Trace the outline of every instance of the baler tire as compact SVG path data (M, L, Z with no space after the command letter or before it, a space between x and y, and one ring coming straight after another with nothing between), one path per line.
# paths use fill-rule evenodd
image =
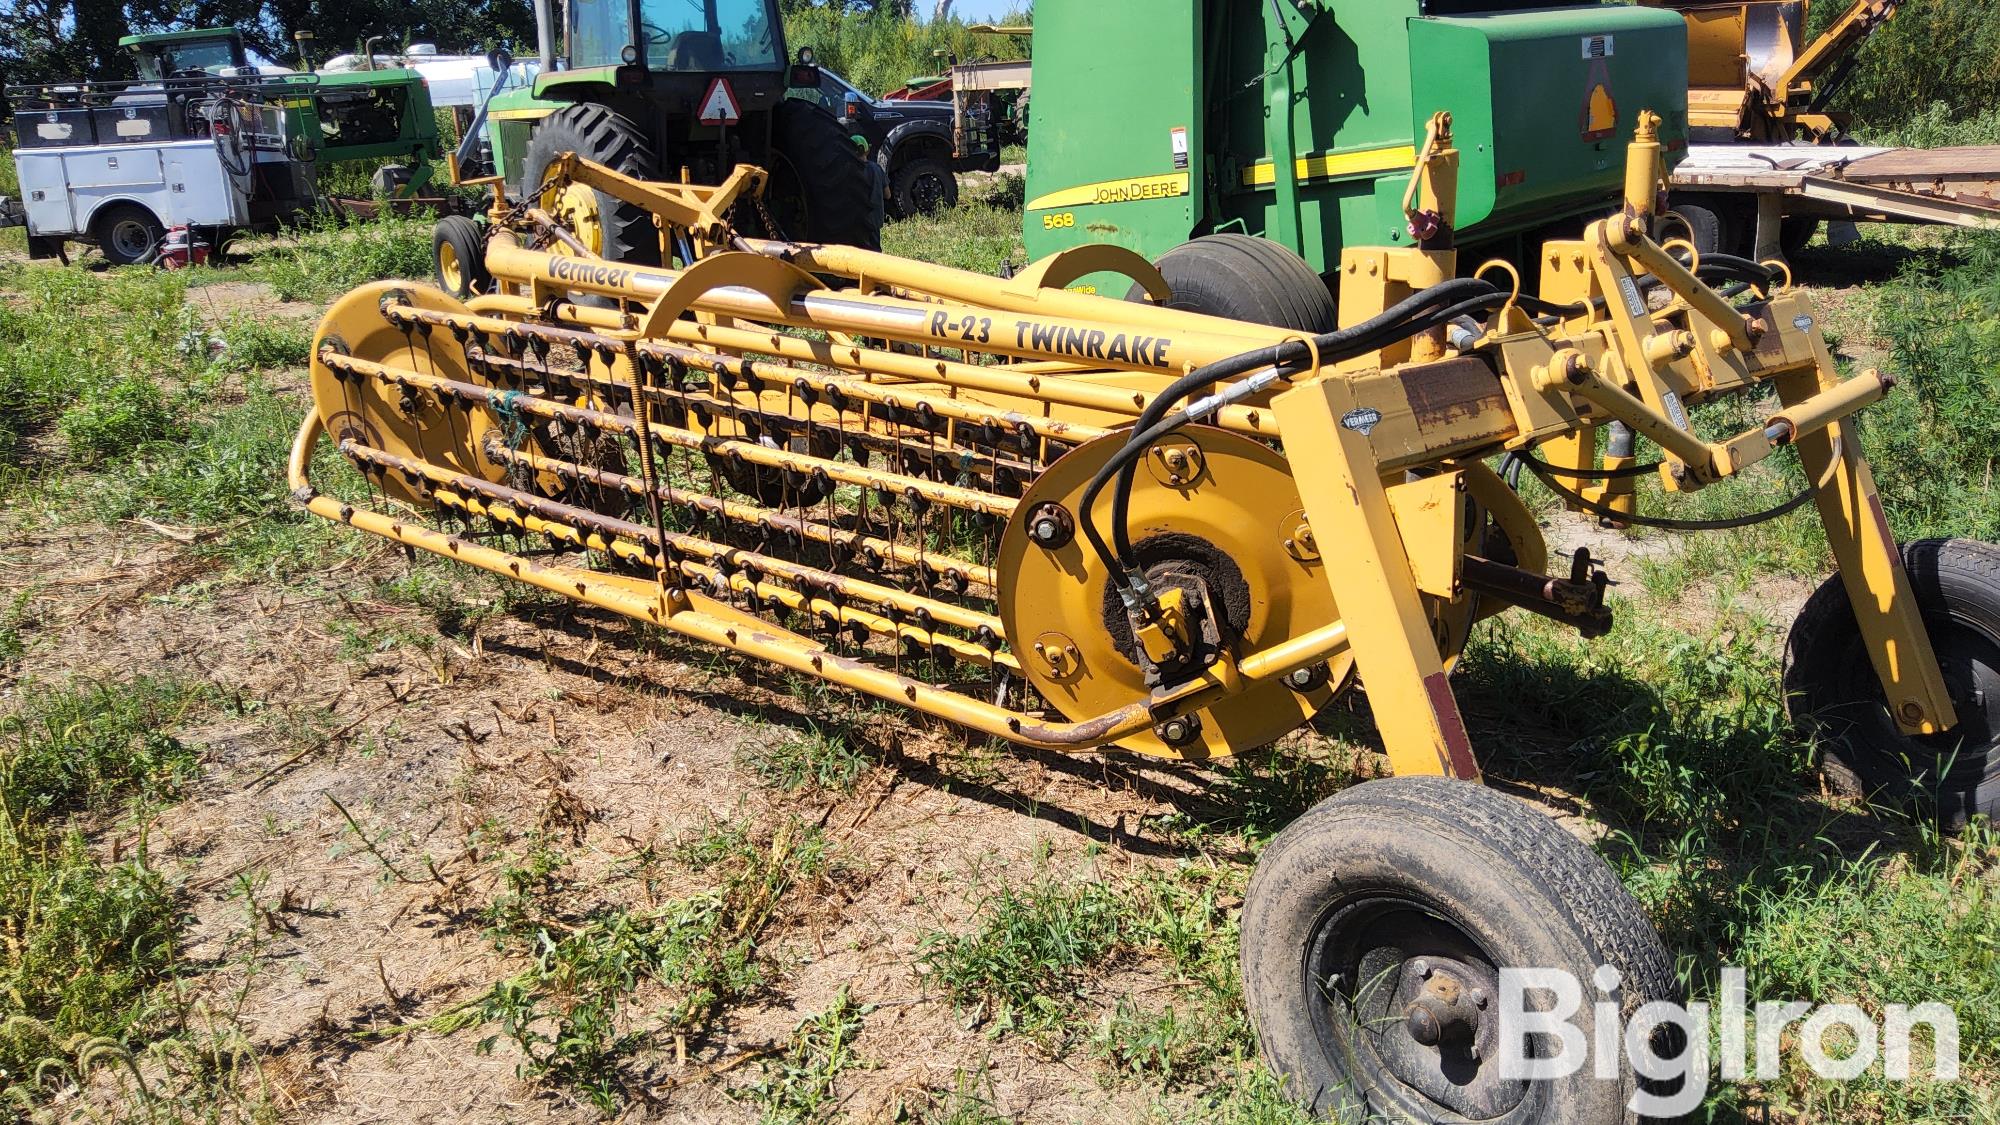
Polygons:
M1601 857L1549 817L1529 805L1478 784L1442 778L1409 777L1366 782L1321 803L1281 832L1263 853L1251 878L1242 914L1241 961L1245 999L1266 1061L1294 1098L1315 1114L1370 1122L1501 1117L1527 1125L1596 1125L1633 1119L1626 1107L1640 1081L1621 1051L1619 1079L1595 1080L1588 1065L1568 1077L1525 1085L1515 1104L1460 1114L1420 1094L1392 1069L1384 1052L1434 1052L1427 1065L1443 1068L1444 1053L1411 1037L1402 1019L1354 1009L1378 998L1392 1014L1425 960L1471 978L1460 984L1490 989L1482 974L1504 968L1566 969L1584 988L1584 1004L1568 1018L1593 1042L1598 967L1620 970L1621 1027L1642 1004L1681 998L1672 960L1645 915ZM1341 981L1394 981L1388 992L1365 986L1331 1000ZM1677 1057L1684 1045L1671 1032L1655 1046L1662 1056ZM1460 1045L1450 1061L1455 1067L1485 1067ZM1480 1059L1495 1060L1495 1032L1481 1043ZM1481 1077L1456 1071L1467 1093ZM1473 1034L1485 1037L1496 1006ZM1648 1083L1655 1094L1676 1092Z
M641 181L658 179L658 159L644 133L635 123L599 104L581 103L555 111L538 124L523 156L522 194L532 202L545 177L547 169L561 153L568 151ZM601 257L608 261L647 266L661 265L658 229L647 210L600 191L594 193L602 234Z
M1319 335L1335 330L1339 314L1329 287L1301 257L1276 242L1240 234L1227 233L1200 237L1169 250L1156 263L1174 294L1165 307ZM1126 300L1145 301L1144 287L1134 284Z
M782 169L771 160L770 207L780 224L795 226L776 232L760 232L769 237L848 245L871 250L879 250L886 205L880 175L853 142L845 126L819 106L797 99L783 99L773 111L771 147L790 167Z
M1960 830L1976 815L2000 822L2000 547L1963 539L1914 541L1903 545L1903 560L1960 720L1959 729L1934 736L1908 737L1897 730L1868 655L1843 581L1835 574L1810 597L1795 621L1787 641L1783 682L1788 713L1823 743L1822 772L1830 787L1841 794L1934 813L1940 826Z
M434 277L439 287L461 301L491 289L491 279L484 262L484 233L478 223L466 216L453 215L442 218L434 227L433 244ZM448 276L444 252L450 250L456 265L456 280Z

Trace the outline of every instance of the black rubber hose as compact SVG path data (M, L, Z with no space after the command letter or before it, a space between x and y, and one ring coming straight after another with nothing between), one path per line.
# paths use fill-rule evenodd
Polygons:
M1420 292L1362 324L1314 338L1313 348L1296 341L1230 357L1192 371L1154 397L1135 422L1124 448L1094 475L1084 493L1079 521L1089 542L1110 570L1113 581L1121 590L1128 588L1124 568L1136 560L1128 532L1129 498L1139 456L1159 436L1187 423L1184 413L1174 425L1160 428L1161 417L1185 398L1216 383L1268 367L1284 369L1312 362L1315 352L1323 365L1376 349L1387 340L1405 338L1448 321L1469 307L1498 301L1503 295L1492 284L1474 279L1456 279ZM1112 517L1115 550L1105 544L1090 515L1096 499L1114 472L1119 478ZM1446 308L1443 313L1431 312L1437 305L1464 292L1478 295Z

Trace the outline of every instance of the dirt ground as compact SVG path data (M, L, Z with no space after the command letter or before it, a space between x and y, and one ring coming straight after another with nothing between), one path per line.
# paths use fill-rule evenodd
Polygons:
M23 531L0 551L0 589L36 588L33 612L43 631L21 668L24 679L174 677L211 684L236 707L183 733L202 749L204 774L184 801L104 842L114 856L144 845L155 864L184 878L193 919L185 940L208 1005L238 1015L286 1121L597 1121L596 1109L515 1078L519 1057L503 1038L488 1054L474 1049L491 1028L440 1035L413 1026L479 995L523 963L494 949L479 908L495 895L501 856L531 831L556 836L573 858L572 881L615 902L648 894L617 874L640 856L689 841L717 822L820 824L836 857L831 876L793 899L762 942L770 984L724 1014L711 1035L645 1070L645 1096L631 1112L661 1122L755 1120L759 1111L724 1094L844 987L872 1010L854 1047L865 1063L843 1079L844 1111L855 1120L887 1120L973 1075L994 1110L1018 1120L1136 1119L1145 1107L1103 1083L1088 1057L1054 1061L1015 1040L996 1040L920 982L914 962L919 931L960 928L998 872L1017 878L1040 864L1071 875L1172 863L1181 853L1145 833L1147 818L1200 808L1201 774L1131 762L990 751L898 715L866 727L873 767L849 795L794 798L761 784L741 766L746 749L811 728L818 715L764 673L673 644L651 653L620 618L566 605L487 617L465 642L443 634L431 613L375 596L412 565L396 552L372 548L301 585L222 580L198 546L209 530L132 524ZM201 287L189 300L209 314L310 318L312 306L274 301L260 282ZM246 971L245 886L257 905L255 969ZM1143 992L1148 982L1126 973L1092 987ZM652 895L675 894L671 871Z

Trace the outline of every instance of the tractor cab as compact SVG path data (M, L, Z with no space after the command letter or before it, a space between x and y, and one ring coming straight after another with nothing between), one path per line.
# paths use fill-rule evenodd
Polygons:
M251 63L239 32L232 27L125 36L118 43L134 56L139 77L143 80L158 81L172 77L212 75L249 67Z
M636 6L623 3L569 3L568 62L576 68L642 63L647 71L663 72L780 71L785 61L780 22L772 0L706 0L700 4L681 0L641 0Z
M822 76L807 50L791 62L776 0L567 0L557 21L552 0L539 0L537 11L542 65L532 85L497 91L481 110L487 153L462 145L453 169L460 182L498 180L509 197L534 201L575 231L590 254L650 266L663 260L657 230L644 210L591 189L551 184L548 170L568 151L635 179L721 185L739 164L759 165L771 173L762 197L735 217L747 232L769 236L876 246L886 206L885 176L864 155L844 123L820 105L785 96L790 88L817 88ZM473 261L478 248L468 242L459 257Z

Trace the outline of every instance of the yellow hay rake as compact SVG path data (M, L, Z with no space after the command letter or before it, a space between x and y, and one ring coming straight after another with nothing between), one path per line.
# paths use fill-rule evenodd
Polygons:
M1349 250L1340 268L1341 331L1320 338L1065 290L1080 278L1110 270L1168 297L1153 266L1110 246L1067 251L1006 281L843 247L742 239L724 217L762 189L754 168L713 189L639 183L570 157L557 166L558 184L642 204L657 216L667 269L596 260L549 214L497 205L484 259L487 291L463 301L419 284L376 282L347 295L326 314L313 343L314 410L300 429L290 465L294 493L316 515L1030 747L1211 759L1267 745L1362 681L1396 775L1476 780L1481 772L1447 677L1476 620L1518 607L1600 634L1610 627L1603 572L1584 552L1553 574L1537 522L1489 460L1520 457L1580 510L1631 521L1641 473L1682 494L1733 477L1784 448L1800 457L1896 732L1915 739L1953 730L1960 718L1847 417L1890 389L1875 372L1840 381L1810 304L1776 269L1657 241L1662 163L1650 121L1630 149L1625 210L1539 252L1539 295L1461 277L1450 239L1456 159L1445 118L1435 121L1409 202L1429 240L1414 248ZM1361 984L1360 965L1307 970L1322 986L1342 979L1354 1029L1374 1007L1433 1054L1497 1033L1459 992L1489 989L1508 942L1458 914L1488 891L1496 910L1574 917L1588 897L1617 930L1644 924L1592 863L1487 793L1373 785L1279 840L1261 864L1245 920L1245 970L1267 1055L1307 1096L1326 1068L1371 1107L1382 1098L1351 1057L1376 1031L1314 1056L1296 983L1301 902L1325 916L1344 891L1323 850L1350 823L1369 853L1404 871L1431 870L1413 849L1443 839L1476 866L1524 872L1510 885L1434 903L1437 879L1500 877L1432 871L1413 894L1471 939L1439 942L1421 977ZM1629 998L1660 998L1673 988L1656 939L1607 940L1603 926L1575 923L1549 955L1621 964ZM1712 398L1771 392L1778 403L1757 426L1717 440L1696 433L1689 412ZM363 474L366 494L322 494L306 472L323 437ZM1390 1067L1436 1106L1467 1115L1499 1103L1458 1100ZM1395 807L1395 840L1365 835L1365 811ZM1658 469L1632 465L1630 434L1659 448ZM1283 973L1251 964L1274 948ZM1621 435L1599 455L1599 428Z

